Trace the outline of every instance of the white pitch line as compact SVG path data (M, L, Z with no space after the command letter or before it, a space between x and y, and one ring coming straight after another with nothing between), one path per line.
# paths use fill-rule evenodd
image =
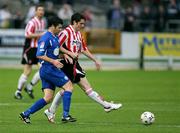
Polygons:
M73 104L72 109L73 107L74 106L78 106L78 108L88 108L86 107L91 108L97 108L98 105L99 107L99 105L93 102L87 102L89 103L85 102L87 103L72 103L72 106ZM176 106L174 106L175 104L168 104L175 107L174 108L166 108L166 111L164 108L160 108L156 109L154 108L155 111L162 111L169 112L171 111L176 112L180 112L179 108L180 110L179 105L177 108L177 104ZM30 105L29 106L33 104L34 103L0 103L0 107L7 106L26 106ZM131 104L125 103L123 103L123 105L122 109L125 110L123 109L128 110L132 110L130 111L135 110L140 110L142 109L138 107L140 106L132 107L131 108ZM159 103L158 104L159 106ZM163 103L162 104L163 106Z
M143 125L139 123L140 124L135 124L129 125L131 124L126 125L128 124L119 123L105 122L77 122L74 124L80 125L84 125L99 126L119 126L117 127L121 126L126 127L126 126L131 127L142 127ZM152 126L160 128L180 128L180 125L158 125L157 123L157 126L155 122L153 125L148 125L151 126ZM56 124L61 124L61 122L56 122Z
M158 125L158 127L164 127L162 128L167 127L165 128L169 127L180 128L180 125Z
M0 103L0 106L16 106L29 105L31 103L27 104L29 103Z
M100 123L94 122L90 123L92 122L79 122L81 123L77 123L75 124L82 125L89 125L104 126L116 126L114 125L121 126L119 125L124 126L126 126L126 123L125 125L121 123L122 124L118 123L113 123L109 122L108 124L108 122L104 122ZM180 125L158 125L155 124L151 125L148 126L154 126L160 128L180 128ZM134 127L142 127L142 124L133 124L131 125L127 125L129 128L129 126Z

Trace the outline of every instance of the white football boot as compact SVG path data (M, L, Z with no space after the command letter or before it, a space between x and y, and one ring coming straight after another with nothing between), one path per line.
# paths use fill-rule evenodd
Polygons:
M104 101L110 106L106 108L104 108L104 111L108 113L109 112L113 110L116 110L122 107L122 104L120 103L117 104L112 101L110 102L108 102Z
M46 109L44 112L45 115L50 123L55 123L55 114L50 112L49 109Z

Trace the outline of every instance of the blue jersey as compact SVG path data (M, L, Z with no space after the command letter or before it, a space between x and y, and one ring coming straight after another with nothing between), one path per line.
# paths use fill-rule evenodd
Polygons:
M54 35L50 32L47 32L39 39L38 44L38 49L36 55L37 56L44 56L44 55L50 58L54 59L58 59L59 53L60 44L59 43L58 37ZM41 64L52 65L51 63L45 61L41 61L40 59Z
M41 63L42 65L39 72L40 72L40 75L42 83L42 89L50 89L54 90L56 86L59 87L61 87L69 81L68 77L65 75L63 71L62 71L52 64L48 62L43 60L43 62L41 59ZM58 59L59 53L60 43L59 45L58 37L54 36L51 32L47 32L39 39L38 44L38 48L36 56L46 56L53 59Z

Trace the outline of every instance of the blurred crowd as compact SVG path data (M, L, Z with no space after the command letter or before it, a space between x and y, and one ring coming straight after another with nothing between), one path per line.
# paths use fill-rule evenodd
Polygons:
M112 6L110 10L108 11L107 16L108 27L110 28L119 29L125 31L129 31L134 32L132 31L152 32L165 32L166 30L174 32L179 28L180 28L180 0L143 0L133 0L131 4L129 4L125 7L121 7L122 0L113 0Z
M106 20L105 22L107 26L103 28L106 28L132 32L136 31L149 32L178 32L180 28L180 0L125 0L111 0L108 8L102 9L101 15L105 16ZM23 15L21 11L11 12L11 11L7 4L3 4L0 8L0 28L24 28L24 26L28 21L28 20L34 16L35 4L42 3L45 5L45 19L48 24L48 17L54 15L55 15L63 19L65 26L69 24L71 15L77 11L74 0L28 0L30 1L25 0L21 0L25 5L29 7L28 12ZM87 5L84 7L78 7L87 19L87 23L86 27L90 29L91 28L98 28L93 25L96 14L93 9L98 8L98 0L92 0L91 5Z

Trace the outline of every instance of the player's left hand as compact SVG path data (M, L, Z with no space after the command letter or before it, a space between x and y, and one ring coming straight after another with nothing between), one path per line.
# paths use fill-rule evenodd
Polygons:
M62 68L63 66L64 65L60 62L58 61L60 60L53 60L52 64L58 68Z
M96 69L99 71L101 68L101 62L97 60L95 61Z

